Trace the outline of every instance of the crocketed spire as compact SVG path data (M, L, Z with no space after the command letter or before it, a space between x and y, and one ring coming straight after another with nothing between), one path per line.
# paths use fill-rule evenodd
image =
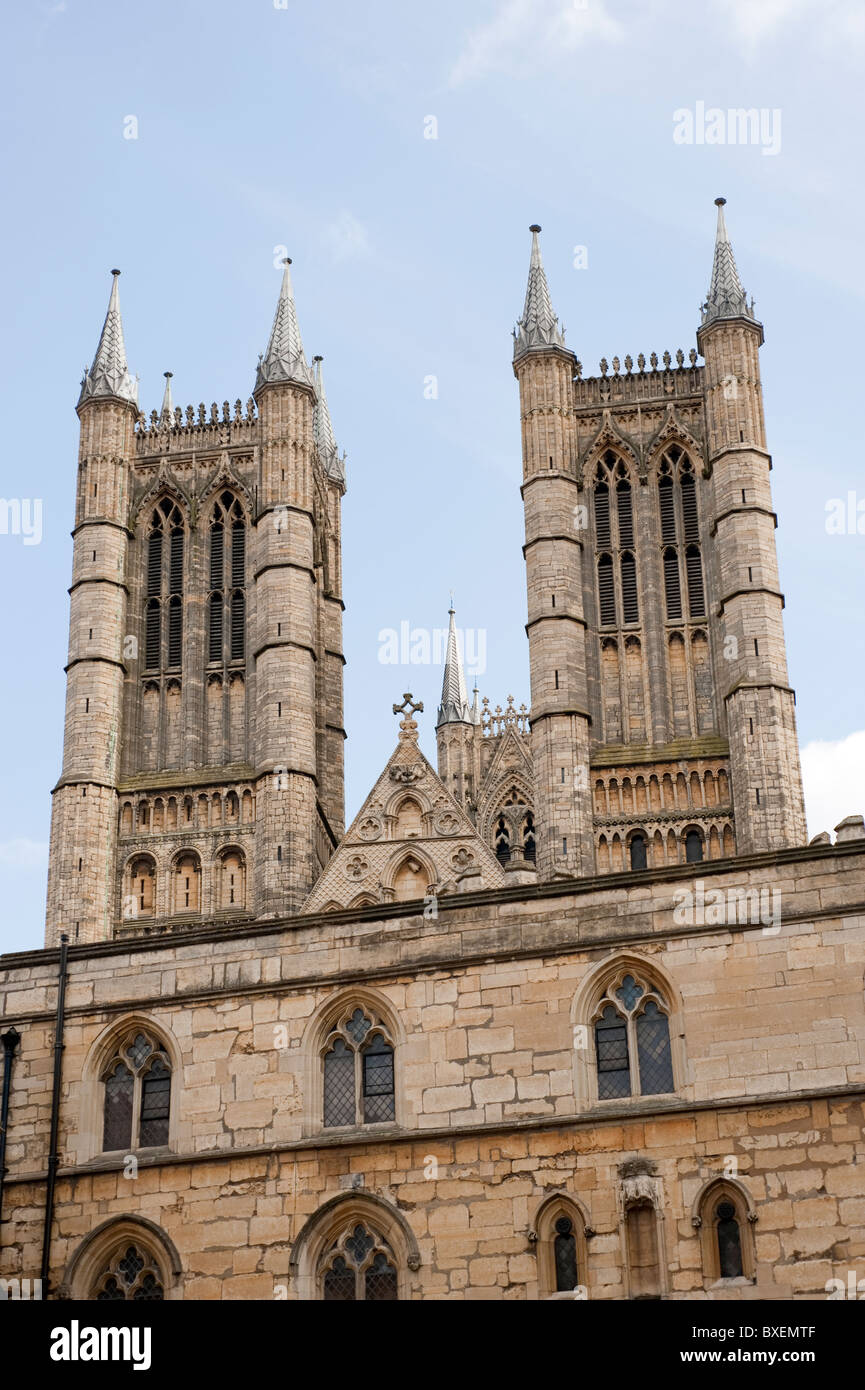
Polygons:
M538 237L542 227L534 223L530 228L532 235L532 246L527 289L522 317L518 321L514 336L514 359L529 351L554 346L565 347L564 330L559 328L558 319L553 310L547 281L542 261Z
M274 320L266 353L259 361L256 377L255 391L270 383L295 382L312 387L312 374L305 358L294 301L289 267L292 261L287 256L284 261L284 273Z
M118 279L121 272L115 268L112 272L113 280L108 309L95 355L90 369L85 368L78 405L96 398L117 397L137 406L137 383L128 372L118 292Z
M711 280L705 303L701 306L703 327L715 320L744 317L754 320L753 300L749 308L745 291L740 281L724 218L725 198L720 197L715 200L718 211L716 239Z
M449 611L449 625L447 649L443 680L441 703L438 711L437 728L447 723L473 723L471 708L468 701L466 686L458 645L455 623L455 611L452 605Z
M334 434L324 385L322 367L323 357L318 355L313 358L315 401L313 412L313 432L315 445L321 461L328 476L341 483L345 482L345 456L340 457Z

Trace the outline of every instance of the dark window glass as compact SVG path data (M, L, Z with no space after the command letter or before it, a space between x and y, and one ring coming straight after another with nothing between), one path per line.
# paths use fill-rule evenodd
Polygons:
M595 1025L598 1077L598 1096L600 1100L630 1096L631 1088L626 1022L612 1005L608 1005Z
M157 1057L144 1077L142 1083L142 1093L139 1143L142 1147L166 1145L168 1141L169 1107L170 1103L170 1072L161 1059Z
M338 1256L324 1276L324 1301L356 1301L356 1274L348 1265L342 1256Z
M395 1115L393 1050L378 1034L362 1052L364 1124L393 1120Z
M595 487L594 498L596 537L596 543L601 546L607 546L611 545L610 518L610 502L608 486L604 483L600 483Z
M690 830L686 835L685 845L686 849L686 862L691 863L701 862L703 859L703 845L702 838L699 832L695 830Z
M507 824L503 816L501 816L498 821L495 834L495 852L497 857L502 864L507 863L510 858L510 836Z
M96 1295L96 1301L125 1301L126 1295L120 1287L115 1279L112 1275L105 1282L102 1288Z
M646 837L641 834L637 834L631 839L630 846L630 865L632 870L645 870L647 867L647 844Z
M715 1213L720 1273L722 1278L735 1278L743 1275L740 1229L735 1216L735 1207L728 1201L721 1201L718 1206Z
M365 1301L397 1301L398 1297L396 1271L389 1261L384 1253L379 1252L375 1256L365 1275Z
M208 649L210 661L221 661L223 657L223 600L221 594L215 593L210 596L209 611L209 636Z
M162 1287L153 1274L148 1271L142 1278L137 1289L132 1294L132 1301L160 1301L164 1299L164 1293Z
M169 603L168 622L168 665L172 667L180 667L182 660L182 604L180 598L175 598Z
M171 532L170 539L169 592L173 594L178 594L182 591L183 580L184 533L182 528L176 527Z
M131 1147L132 1137L132 1120L134 1085L132 1074L122 1062L118 1062L105 1082L103 1145L103 1151L127 1150Z
M356 1124L355 1078L355 1055L339 1037L325 1057L324 1066L324 1125L327 1127Z
M161 594L162 576L162 533L158 531L149 535L148 544L147 595L152 596Z
M116 1272L127 1286L132 1285L136 1280L140 1272L144 1267L145 1261L134 1246L130 1246L116 1265Z
M536 843L534 822L532 813L527 813L523 829L524 851L524 855L527 861L534 863L536 860Z
M682 613L681 591L678 556L675 550L669 549L664 552L663 561L667 619L681 619Z
M231 604L231 660L243 660L245 647L245 599L243 593L237 591L232 595Z
M219 590L223 587L224 532L221 524L214 524L211 529L210 538L210 588Z
M559 1217L555 1223L556 1235L554 1241L556 1291L572 1291L579 1284L576 1241L571 1220L565 1217Z
M145 618L145 661L147 669L158 669L160 665L160 603L155 599L148 602Z
M600 611L600 623L604 626L615 624L616 619L613 568L612 558L608 555L599 557L598 564L598 576Z
M682 508L684 527L684 538L686 542L695 541L699 539L695 482L693 476L687 474L682 477L681 484Z
M236 521L232 528L232 546L231 561L232 577L231 582L234 587L243 587L245 583L245 544L246 536L244 522Z
M668 1018L650 998L636 1023L641 1095L671 1093L674 1089L672 1067Z
M635 623L639 620L636 569L635 560L632 553L624 553L621 558L622 593L623 619L625 623Z
M695 546L690 546L686 552L686 571L688 587L689 611L691 617L701 616L705 614L705 599L700 550Z
M627 482L622 481L617 484L617 503L619 542L620 547L630 547L634 545L632 494L630 486Z
M674 498L672 479L666 476L659 479L659 498L662 542L666 543L675 544L677 539L676 532Z

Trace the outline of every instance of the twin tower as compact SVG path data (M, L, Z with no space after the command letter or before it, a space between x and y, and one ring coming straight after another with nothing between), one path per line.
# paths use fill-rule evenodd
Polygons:
M162 409L144 420L127 366L115 276L98 350L82 385L63 771L53 796L46 941L88 942L199 921L245 921L298 912L344 832L341 527L345 472L331 425L319 358L305 359L287 262L271 334L247 403L175 408L168 373ZM695 351L600 363L600 376L586 377L557 324L534 226L528 288L513 347L521 410L531 694L531 759L538 877L583 876L778 849L804 843L805 823L792 691L788 684L758 358L763 332L739 280L719 198L715 258Z

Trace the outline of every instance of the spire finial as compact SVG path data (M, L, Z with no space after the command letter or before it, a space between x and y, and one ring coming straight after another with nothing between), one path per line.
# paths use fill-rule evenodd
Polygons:
M119 269L111 269L112 283L108 308L94 359L90 369L85 371L78 403L79 408L85 401L97 398L115 397L128 402L137 408L137 385L128 371L118 292Z
M559 328L557 316L553 312L547 280L543 265L538 237L541 230L540 224L532 223L529 229L532 234L532 243L528 281L522 317L518 321L514 336L514 360L531 350L565 345L564 331Z
M173 424L174 410L171 387L171 380L174 374L170 371L165 371L163 374L165 378L165 384L164 393L161 411L161 418L163 422L167 419L169 424Z
M313 387L312 375L305 357L297 317L290 273L291 257L285 256L282 261L284 269L276 311L266 352L260 360L256 376L255 391L270 383L296 382L301 385Z
M438 712L436 728L444 724L472 722L472 717L467 695L462 660L460 654L455 621L454 597L451 591L447 648L443 679L441 702Z
M719 319L741 318L756 319L752 308L748 306L746 293L741 283L725 222L724 209L727 200L723 197L718 197L713 201L718 210L715 246L711 279L705 303L702 307L702 327Z

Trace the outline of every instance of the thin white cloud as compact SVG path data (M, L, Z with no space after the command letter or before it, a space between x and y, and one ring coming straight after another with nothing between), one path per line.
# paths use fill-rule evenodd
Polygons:
M48 858L48 843L24 838L14 838L0 843L0 865L7 867L27 870L46 867Z
M848 815L865 813L865 729L836 741L815 741L807 744L802 750L801 756L809 839L822 831L832 832L842 819Z
M369 238L365 227L354 215L347 211L342 211L337 218L325 227L324 238L335 261L344 261L364 258L370 254Z
M815 41L822 45L853 40L865 36L865 17L860 0L714 0L719 21L738 43L746 57L753 58L767 43L780 38L785 30L796 27L804 20L809 26Z
M588 0L585 4L570 0L507 0L498 6L491 20L471 31L449 74L450 85L455 86L495 73L518 75L522 72L536 75L592 39L615 43L623 37L623 26L607 14L603 0Z

